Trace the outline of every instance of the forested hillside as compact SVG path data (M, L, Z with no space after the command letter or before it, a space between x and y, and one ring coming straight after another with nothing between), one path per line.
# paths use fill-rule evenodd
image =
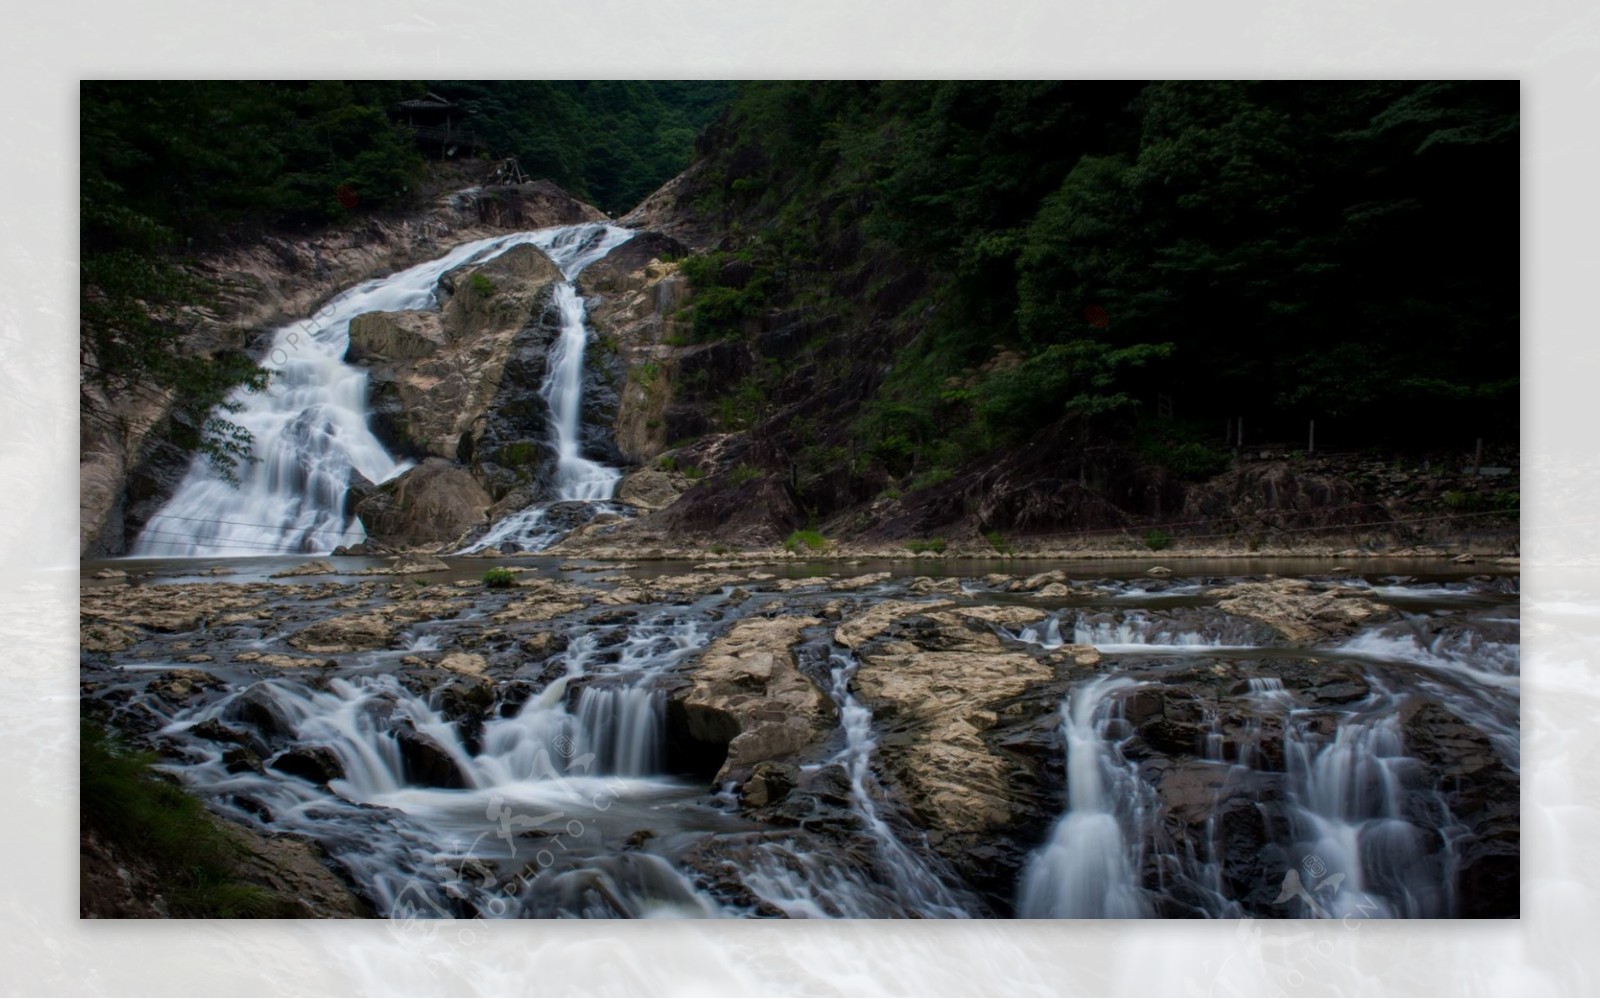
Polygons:
M1467 435L1515 438L1517 403L1517 88L1512 84L1123 83L785 83L747 85L728 120L711 133L695 204L730 232L722 257L749 265L743 289L696 322L704 336L730 335L729 316L824 297L809 307L868 310L910 330L855 434L857 442L894 468L948 468L997 444L1018 442L1063 416L1137 423L1167 397L1175 419L1160 431L1175 443L1221 437L1227 418L1245 416L1254 439L1295 440L1317 419L1329 444L1419 448ZM857 284L816 284L867 260L882 272ZM927 275L915 293L888 286L894 269ZM1177 461L1204 471L1214 462L1190 446Z

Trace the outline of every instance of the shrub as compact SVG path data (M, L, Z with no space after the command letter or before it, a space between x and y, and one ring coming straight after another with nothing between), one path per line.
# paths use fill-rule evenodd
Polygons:
M732 551L731 547L725 544L720 543L716 543L709 546L709 550L712 554L721 555L726 554Z
M941 484L953 478L955 473L947 468L935 468L914 479L908 488L908 492L914 492Z
M1146 532L1144 536L1144 544L1152 551L1160 551L1171 547L1173 539L1168 533L1161 529L1155 528Z
M468 280L471 289L477 294L483 297L492 296L497 290L496 285L488 276L480 272L474 272Z
M728 480L730 485L739 486L763 478L764 472L758 467L747 463L737 466L730 474Z
M509 588L515 584L515 574L505 567L494 567L485 572L482 577L482 584L489 588Z
M913 553L931 552L938 553L943 553L947 547L944 538L937 538L915 540L909 541L906 546Z
M798 530L791 533L784 542L784 547L791 552L798 553L803 549L820 552L825 551L832 545L818 532L811 530Z

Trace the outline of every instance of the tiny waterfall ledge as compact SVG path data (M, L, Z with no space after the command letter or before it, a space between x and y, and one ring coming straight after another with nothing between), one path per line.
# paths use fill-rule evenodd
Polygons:
M437 259L384 278L368 280L334 297L312 317L278 328L261 364L272 374L268 387L257 394L236 390L224 405L237 408L228 417L252 435L252 453L238 470L238 483L230 482L198 455L169 500L143 527L129 552L135 556L202 557L324 553L365 540L365 527L346 507L352 477L357 474L374 483L386 482L411 467L390 455L370 429L366 372L344 361L351 319L363 313L427 308L437 304L435 289L440 276L462 265L485 262L516 246L531 243L547 253L566 277L555 293L562 315L562 334L552 351L551 372L542 391L552 405L552 436L559 456L558 477L561 499L608 500L621 473L582 456L578 438L584 339L582 303L571 283L579 271L634 235L621 227L592 223L513 234L465 243Z

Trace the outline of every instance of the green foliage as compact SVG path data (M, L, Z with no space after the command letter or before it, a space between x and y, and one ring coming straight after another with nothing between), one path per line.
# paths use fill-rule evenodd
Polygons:
M718 251L689 256L680 263L679 271L688 281L693 292L690 304L693 338L697 343L721 339L738 339L744 336L747 321L760 315L767 306L773 289L773 280L769 271L755 266L749 258Z
M1012 554L1015 550L1014 545L1004 538L1003 534L998 530L984 531L984 537L995 551L1002 555Z
M695 136L718 116L734 95L736 84L723 81L431 81L427 88L462 105L466 113L462 124L487 140L495 156L515 155L528 175L547 178L611 214L627 211L687 166L693 153Z
M497 289L492 279L480 272L474 272L470 277L468 283L475 294L482 298L487 298L495 294Z
M632 369L634 380L641 385L647 387L654 385L661 375L660 365L654 361L646 361Z
M1230 452L1211 446L1204 430L1198 424L1152 419L1141 420L1134 434L1134 445L1142 455L1183 479L1202 480L1220 474L1230 466L1232 459Z
M697 481L706 477L707 473L705 469L701 467L692 465L682 466L680 470L685 477L692 481Z
M199 802L179 787L158 777L150 768L156 759L152 753L131 751L97 726L84 721L80 727L80 820L107 841L150 863L162 878L165 897L174 916L194 918L282 917L302 914L292 901L242 879L239 873L242 849L238 842L208 816Z
M501 446L496 452L496 463L509 468L517 468L524 467L534 462L538 456L540 451L538 445L528 441L518 441Z
M746 463L735 467L728 476L728 484L735 487L763 478L764 474L759 467Z
M481 578L483 585L488 588L494 589L509 588L515 585L515 574L505 567L493 567L485 572Z
M823 552L831 548L831 543L818 532L813 530L796 530L789 535L783 543L785 548L789 551L797 554L803 551L818 552Z
M912 552L920 554L925 552L942 553L946 550L946 541L940 537L926 539L917 539L906 542L906 548Z
M916 477L908 487L908 492L914 492L932 487L943 483L953 478L955 474L952 470L945 468L934 468Z
M1152 551L1160 551L1171 547L1173 539L1167 532L1159 528L1148 529L1142 538L1147 548Z
M707 548L712 554L721 555L726 554L732 551L731 547L725 544L719 543L714 543Z

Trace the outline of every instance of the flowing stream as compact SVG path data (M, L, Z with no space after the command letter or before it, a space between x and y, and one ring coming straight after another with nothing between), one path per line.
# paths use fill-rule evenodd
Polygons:
M366 312L436 308L439 277L460 266L483 263L520 244L538 245L560 268L566 280L555 289L563 330L553 349L543 393L551 408L551 438L558 455L557 486L560 499L608 500L621 473L583 457L578 443L584 346L583 304L572 283L579 271L634 235L621 227L593 223L514 234L466 243L439 258L388 277L368 280L333 298L311 318L278 328L262 363L272 374L267 388L257 393L235 391L227 405L239 407L227 417L252 435L252 454L236 468L237 482L230 482L203 457L196 456L171 498L144 527L130 550L135 557L258 555L293 552L322 553L366 539L361 521L346 509L353 476L382 484L410 467L392 457L370 430L366 372L345 361L351 319ZM507 537L530 534L527 512L515 516Z

